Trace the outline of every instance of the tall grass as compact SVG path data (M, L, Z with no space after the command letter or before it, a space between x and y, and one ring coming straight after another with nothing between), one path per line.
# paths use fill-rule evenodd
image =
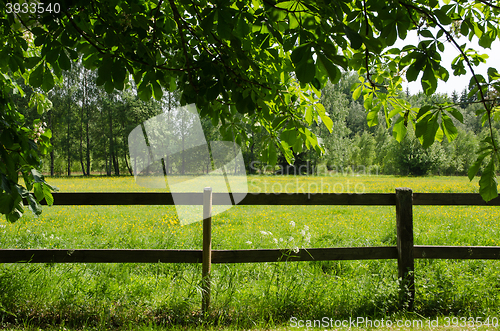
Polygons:
M247 328L289 324L290 318L315 319L326 316L336 319L363 316L374 318L398 316L404 312L398 303L397 261L389 260L361 261L294 262L212 265L212 308L209 318L201 316L201 266L197 264L5 264L0 266L0 325L35 326L55 325L71 327L126 328L132 325L160 325L165 327L214 325ZM0 223L0 248L154 248L201 249L201 222L181 227L172 206L54 206L45 209L39 219L27 214L15 224ZM237 206L213 218L213 249L294 248L395 245L395 207L321 206ZM483 317L500 316L500 261L417 260L415 270L416 287L415 314L427 317L446 315ZM415 244L458 245L500 245L500 209L496 207L434 207L414 206ZM367 177L323 177L332 184L354 180L365 185L367 192L393 192L396 186L409 186L420 192L472 192L477 189L464 178L432 178ZM108 178L58 178L48 179L63 191L129 191L137 189L131 177ZM249 178L254 181L253 191L270 187L279 188L285 178L262 176ZM297 177L300 183L308 183L308 177Z

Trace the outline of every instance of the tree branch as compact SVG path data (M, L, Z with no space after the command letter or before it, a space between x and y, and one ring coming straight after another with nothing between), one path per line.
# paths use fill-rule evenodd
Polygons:
M411 8L422 13L431 21L439 27L444 33L449 41L457 48L464 59L469 69L472 74L480 95L480 99L487 113L488 117L489 126L494 152L498 154L498 150L493 133L493 130L491 120L491 115L492 107L489 107L487 102L489 101L485 96L483 92L482 87L477 77L470 61L468 57L451 34L451 33L444 28L437 19L426 10L414 5L401 2L401 4L407 8ZM500 155L498 155L499 161L500 159Z

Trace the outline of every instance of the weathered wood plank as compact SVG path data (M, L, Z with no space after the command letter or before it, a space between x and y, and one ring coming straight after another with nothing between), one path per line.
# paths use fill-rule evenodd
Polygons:
M473 193L413 193L413 205L459 205L474 206L500 206L500 196L487 202L485 202L479 194Z
M381 259L397 259L397 248L394 246L382 246L380 247L364 247L320 248L300 249L298 253L275 249L236 250L212 250L212 263L247 263L270 262L299 261L318 261L341 260L358 260Z
M436 246L416 245L414 248L414 257L420 259L500 259L500 246Z
M212 204L212 200L213 196L212 192L212 188L208 187L204 188L203 203L203 241L202 264L202 310L203 314L207 314L210 307L211 285L211 259L212 261L211 244L212 239L211 236Z
M21 263L25 262L38 263L154 263L158 262L165 263L202 263L202 250L158 250L136 249L78 249L74 250L60 249L0 249L0 263ZM265 262L304 261L349 260L384 259L397 259L397 248L393 246L381 247L319 248L301 249L297 254L275 249L245 250L212 250L212 263L242 263Z
M319 194L310 194L304 193L290 194L282 193L278 194L270 193L248 193L238 205L395 205L395 194L391 193L338 194L331 193ZM174 205L174 200L171 193L153 192L70 192L64 193L53 193L54 199L54 205ZM479 194L469 193L413 193L413 205L466 205L489 206L500 206L500 196L486 203ZM203 205L203 193L178 193L177 204L188 205ZM220 193L213 193L213 205L220 205L226 203L227 199ZM242 193L234 193L235 198Z
M136 249L78 249L74 250L60 249L0 249L0 263L16 263L20 262L45 263L66 263L71 262L92 263L202 263L202 250L158 250ZM321 248L301 249L297 254L275 249L245 250L212 250L212 263L245 263L286 261L288 256L288 261L312 261L345 260L388 259L398 259L397 247L391 246L376 247ZM423 259L500 259L500 246L447 246L415 245L414 250L414 258Z
M245 197L238 205L395 205L395 194L389 193L343 194L308 194L304 193L292 194L280 193L282 194L248 193ZM174 199L171 193L153 192L79 192L68 192L66 193L53 193L54 199L54 205L174 205ZM176 193L176 203L183 205L203 205L203 193L199 193ZM225 204L228 200L224 194L220 193L213 193L213 205L218 205ZM233 193L234 199L238 199L241 193ZM44 200L41 204L45 204Z
M413 307L415 294L414 279L414 251L413 228L412 195L412 190L409 188L396 188L396 215L397 237L398 259L398 277L402 280L401 283L400 298L401 304L406 305L410 311Z
M395 205L395 194L391 193L375 193L353 194L341 194L329 193L319 194L297 193L290 194L284 193L277 194L273 193L268 194L266 193L249 193L238 205ZM236 197L237 193L234 194Z
M202 261L202 250L159 250L137 249L77 249L73 250L63 249L0 249L0 263L17 263L21 262L42 263L145 263L154 263L158 262L167 263L198 263Z

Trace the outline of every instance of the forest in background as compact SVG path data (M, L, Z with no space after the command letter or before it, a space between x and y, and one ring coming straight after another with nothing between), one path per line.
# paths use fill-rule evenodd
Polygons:
M449 95L436 93L429 97L422 93L411 95L408 90L403 96L415 108L442 102L458 104L464 111L463 123L453 119L458 130L457 138L450 143L445 138L424 150L410 126L406 136L400 144L392 136L391 128L387 129L382 115L378 118L379 125L369 127L363 103L352 98L351 86L359 81L356 73L344 73L338 84L327 84L322 91L321 101L333 123L332 134L322 125L313 124L312 130L319 138L325 150L322 156L314 150L304 150L300 153L294 153L296 169L322 169L344 174L351 172L363 174L367 172L390 175L466 175L470 166L474 163L479 143L488 134L476 112L482 106L468 95L468 90L456 91ZM41 115L28 102L33 91L29 86L23 85L26 95L22 98L14 95L15 104L29 124L38 118L52 133L52 151L44 157L42 170L45 174L54 176L82 174L86 176L91 174L116 175L132 174L128 149L128 135L138 125L150 118L179 106L179 94L165 91L162 100L145 102L138 98L135 86L108 94L102 86L96 86L97 72L89 71L79 64L65 75L64 83L51 91L48 96L52 103L52 108ZM267 139L266 132L249 117L236 113L233 120L250 128L251 135L244 137L234 137L241 147L248 173L270 168L260 161L260 155L268 150L263 142ZM231 134L231 123L221 124L206 117L201 119L207 141L221 140ZM278 156L278 166L288 170L284 156ZM497 132L500 123L495 121Z

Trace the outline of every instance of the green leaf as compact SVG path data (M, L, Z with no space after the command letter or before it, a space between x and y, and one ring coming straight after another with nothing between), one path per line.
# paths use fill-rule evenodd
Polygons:
M113 93L114 89L114 85L112 81L109 80L105 82L104 87L106 92L110 94Z
M372 127L378 125L379 121L378 120L379 107L375 107L377 108L367 113L367 123L369 127Z
M53 64L58 58L60 54L61 49L60 48L56 48L51 50L46 54L45 59L48 63Z
M139 85L138 90L138 95L140 99L146 102L150 100L152 95L151 86L149 83L145 83L145 81L144 81Z
M269 144L268 151L268 155L267 162L271 165L276 165L277 159L277 153L276 148L273 142L270 142Z
M317 53L318 59L321 64L325 69L330 79L331 83L336 84L338 83L341 77L341 73L339 69L324 55L321 53Z
M425 69L421 81L422 88L425 94L430 96L431 95L436 91L437 87L437 80L434 71L430 65L427 65Z
M46 66L45 71L43 78L42 89L46 92L50 91L54 86L55 84L53 76L50 70L49 70Z
M399 142L401 142L406 135L407 131L407 129L404 125L404 118L402 117L400 117L396 122L394 125L393 130L393 135L395 139Z
M33 185L34 189L34 194L37 200L40 201L44 198L43 189L43 183L36 183Z
M492 157L490 161L484 170L481 176L479 183L480 188L479 192L482 198L487 202L497 197L498 196L496 175L495 171L494 158Z
M6 214L10 213L13 208L14 204L14 200L12 196L12 195L9 194L4 192L0 192L0 213L5 215Z
M316 68L314 62L312 58L309 58L304 61L300 62L296 67L295 71L297 78L300 82L304 84L309 83L314 79L315 75Z
M57 190L57 188L52 187L46 183L44 183L43 186L43 195L47 204L47 205L52 206L54 202L54 200L53 196L51 192L51 188L53 190Z
M454 108L448 108L447 111L455 118L462 123L463 123L463 117L462 113L458 110Z
M450 17L444 11L440 9L435 9L434 12L435 16L437 17L441 24L446 25L448 25L452 23L452 21Z
M458 135L458 131L450 117L443 113L441 117L442 117L442 129L449 142L453 141L457 136Z
M12 207L10 211L6 216L7 221L13 223L17 221L18 219L22 217L24 209L23 201L20 195L17 195L12 205Z
M323 105L318 103L314 105L323 123L331 134L333 127L333 122L331 118L326 114L326 111Z
M362 46L363 40L359 33L351 29L349 26L345 25L344 26L344 33L345 31L347 37L350 41L351 43L351 47L356 50L360 48Z
M71 68L71 63L64 50L62 48L58 59L58 63L61 69L66 70L70 70Z
M361 82L359 85L354 91L352 96L354 100L357 100L360 96L362 92L363 88L363 84Z
M305 59L307 58L311 58L312 56L311 45L309 44L304 44L294 49L290 57L294 65L297 65Z
M40 63L41 59L41 57L30 57L25 59L26 63L25 64L26 68L30 69L34 67L36 65Z
M27 197L28 202L29 204L29 208L33 213L35 216L39 216L42 212L42 208L40 204L38 202L33 196L32 194L28 194Z
M489 151L488 153L485 153L479 156L472 166L469 168L468 173L469 180L472 181L472 180L475 176L479 170L481 165L483 161L486 156L490 155Z
M297 136L297 130L295 129L288 129L290 130L285 130L281 132L280 137L283 141L287 141L286 142L289 146L293 146L296 142L298 137Z
M154 96L155 99L159 101L162 99L163 95L163 91L161 87L156 81L152 81L153 90Z
M29 83L33 88L37 88L41 86L43 82L44 70L44 64L42 63L40 63L37 68L33 71L31 73L29 79Z
M425 148L427 148L433 144L436 139L440 140L440 135L439 131L440 127L438 123L438 118L437 114L435 114L428 120L426 130L422 137L423 138L422 145Z

